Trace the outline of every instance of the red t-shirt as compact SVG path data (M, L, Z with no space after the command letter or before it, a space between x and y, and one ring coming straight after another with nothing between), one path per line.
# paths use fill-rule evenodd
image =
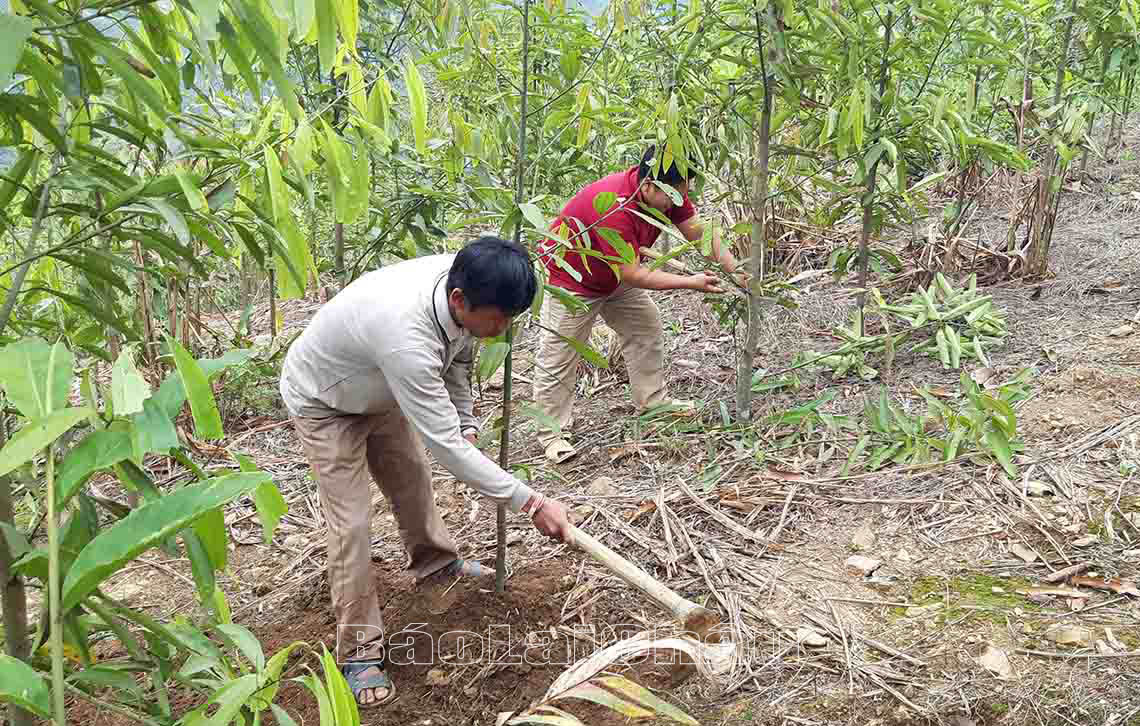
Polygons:
M634 200L625 208L608 215L599 223L601 216L594 208L594 197L604 192L614 192L619 199L610 209L635 196L639 187L637 166L609 175L585 187L568 202L553 223L552 231L564 225L563 235L576 248L584 246L579 240L579 230L595 225L588 232L590 249L610 257L621 258L620 253L599 233L603 227L613 229L631 246L640 259L640 249L654 245L661 230L629 210L635 210L647 216L654 216ZM549 272L549 283L568 291L592 297L608 296L618 287L619 281L609 261L597 257L579 254L554 240L546 239L539 246L540 255ZM682 205L674 207L665 215L674 225L683 223L695 215L695 209L686 194ZM574 279L554 258L554 250L560 246L564 263L581 274L581 282Z

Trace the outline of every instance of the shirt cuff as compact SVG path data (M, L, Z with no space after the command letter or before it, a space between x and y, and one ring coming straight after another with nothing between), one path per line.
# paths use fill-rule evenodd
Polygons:
M508 506L512 512L519 513L525 505L535 493L533 489L523 482L519 481L515 490L508 502Z

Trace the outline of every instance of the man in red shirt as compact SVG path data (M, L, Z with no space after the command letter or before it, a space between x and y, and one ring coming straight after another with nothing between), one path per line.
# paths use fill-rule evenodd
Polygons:
M664 340L660 312L646 290L687 289L711 293L723 292L717 276L707 272L691 275L678 275L640 265L643 249L653 246L666 222L673 224L688 241L700 240L705 232L688 197L690 173L686 176L672 163L667 169L653 162L654 147L649 147L638 166L608 176L584 188L568 202L554 223L555 239L543 240L538 253L549 272L549 283L576 297L580 303L572 310L555 297L547 294L542 306L541 321L543 329L536 366L534 392L537 406L566 432L572 421L571 411L579 354L565 339L587 341L598 314L618 334L627 366L635 405L642 411L669 404L691 405L667 398L664 379ZM552 462L565 461L577 452L553 430L542 428L538 436ZM710 258L730 274L736 273L738 262L714 237Z

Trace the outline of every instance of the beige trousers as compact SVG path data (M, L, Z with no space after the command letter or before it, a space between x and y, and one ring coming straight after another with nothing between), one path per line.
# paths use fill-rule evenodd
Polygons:
M391 505L410 563L408 567L420 579L453 562L458 552L435 506L429 464L420 438L399 410L379 416L350 415L319 418L293 417L295 428L316 479L320 501L327 526L328 573L332 604L337 621L337 658L346 659L375 657L383 640L383 623L370 565L372 502L370 479L375 481Z
M565 432L572 423L572 404L580 355L574 348L553 332L586 343L598 315L617 333L628 371L634 403L641 411L666 402L664 375L664 343L661 316L657 306L645 290L621 285L613 294L600 298L578 297L587 306L584 312L571 312L556 297L546 294L540 318L543 327L535 371L534 396L538 409L552 418ZM544 428L539 430L539 441L545 447L558 438L553 431Z

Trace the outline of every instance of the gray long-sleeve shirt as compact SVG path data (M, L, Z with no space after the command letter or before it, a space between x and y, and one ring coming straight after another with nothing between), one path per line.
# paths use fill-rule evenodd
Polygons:
M531 488L499 467L462 436L464 431L479 429L473 413L469 375L474 338L454 321L447 302L446 278L455 255L439 255L414 259L377 270L358 278L318 310L308 326L292 344L283 363L280 390L285 406L293 416L320 418L337 415L378 414L398 408L420 434L433 456L453 475L496 502L508 504L517 513L533 494Z

